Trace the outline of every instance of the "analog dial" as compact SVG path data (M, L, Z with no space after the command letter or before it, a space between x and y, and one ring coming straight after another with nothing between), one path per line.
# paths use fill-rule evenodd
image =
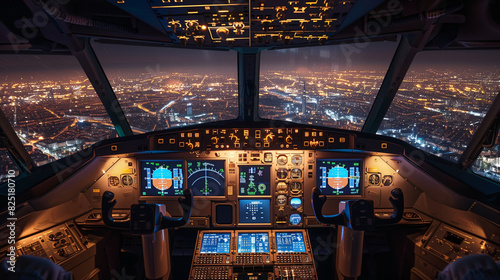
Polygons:
M288 161L288 157L285 155L280 155L279 157L278 155L277 161L278 165L286 165Z
M286 179L288 176L288 170L285 168L279 168L277 171L277 178L281 180Z
M295 168L291 170L291 178L294 179L298 179L302 178L302 170L298 168Z
M302 156L300 155L293 155L291 158L291 160L292 164L297 166L298 165L302 164Z

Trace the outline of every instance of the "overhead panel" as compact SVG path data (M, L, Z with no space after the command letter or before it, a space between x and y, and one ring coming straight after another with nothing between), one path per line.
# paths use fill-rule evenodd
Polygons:
M149 2L153 11L174 43L183 46L216 47L278 47L288 45L313 45L322 44L331 39L350 11L355 1L309 0L262 0L258 1L226 0L208 2L195 0L153 0ZM118 5L129 5L127 1L120 1Z

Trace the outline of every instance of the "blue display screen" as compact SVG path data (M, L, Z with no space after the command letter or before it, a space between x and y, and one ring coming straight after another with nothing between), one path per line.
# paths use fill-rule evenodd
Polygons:
M239 194L252 196L259 195L270 195L270 166L241 165L239 168Z
M268 233L238 233L238 246L237 253L269 253L269 237Z
M202 239L200 253L206 254L217 253L230 253L230 249L231 233L204 233Z
M141 195L146 196L172 196L183 195L184 186L183 181L183 160L145 160L140 162L141 170Z
M303 236L301 232L276 232L276 237L277 253L283 253L290 252L295 253L306 252L305 244L304 241Z
M362 164L362 159L317 159L317 185L323 195L360 195L361 184Z
M252 223L264 223L269 224L271 219L270 203L270 199L240 199L239 202L239 224Z

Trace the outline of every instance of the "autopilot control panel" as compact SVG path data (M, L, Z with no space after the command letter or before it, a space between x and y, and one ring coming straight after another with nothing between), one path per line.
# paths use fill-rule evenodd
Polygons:
M227 279L280 279L313 280L317 278L309 237L306 230L207 230L198 232L195 254L191 263L190 280Z

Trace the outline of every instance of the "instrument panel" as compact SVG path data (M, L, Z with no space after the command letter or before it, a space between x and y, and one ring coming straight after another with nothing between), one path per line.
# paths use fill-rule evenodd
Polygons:
M313 254L307 230L289 230L205 230L198 233L194 256L192 260L191 271L189 279L205 280L220 279L274 279L278 276L290 276L290 279L313 280L317 278Z
M332 153L301 150L265 150L261 151L247 150L231 150L199 153L170 153L167 160L165 156L137 157L140 186L140 201L166 204L169 212L169 203L165 201L176 200L187 187L192 190L196 205L201 205L198 213L193 214L193 221L200 219L215 227L303 227L306 223L314 223L315 221L310 204L310 194L314 186L318 186L325 195L344 199L349 198L361 197L363 188L363 157L354 158L351 153L348 158L331 157Z

